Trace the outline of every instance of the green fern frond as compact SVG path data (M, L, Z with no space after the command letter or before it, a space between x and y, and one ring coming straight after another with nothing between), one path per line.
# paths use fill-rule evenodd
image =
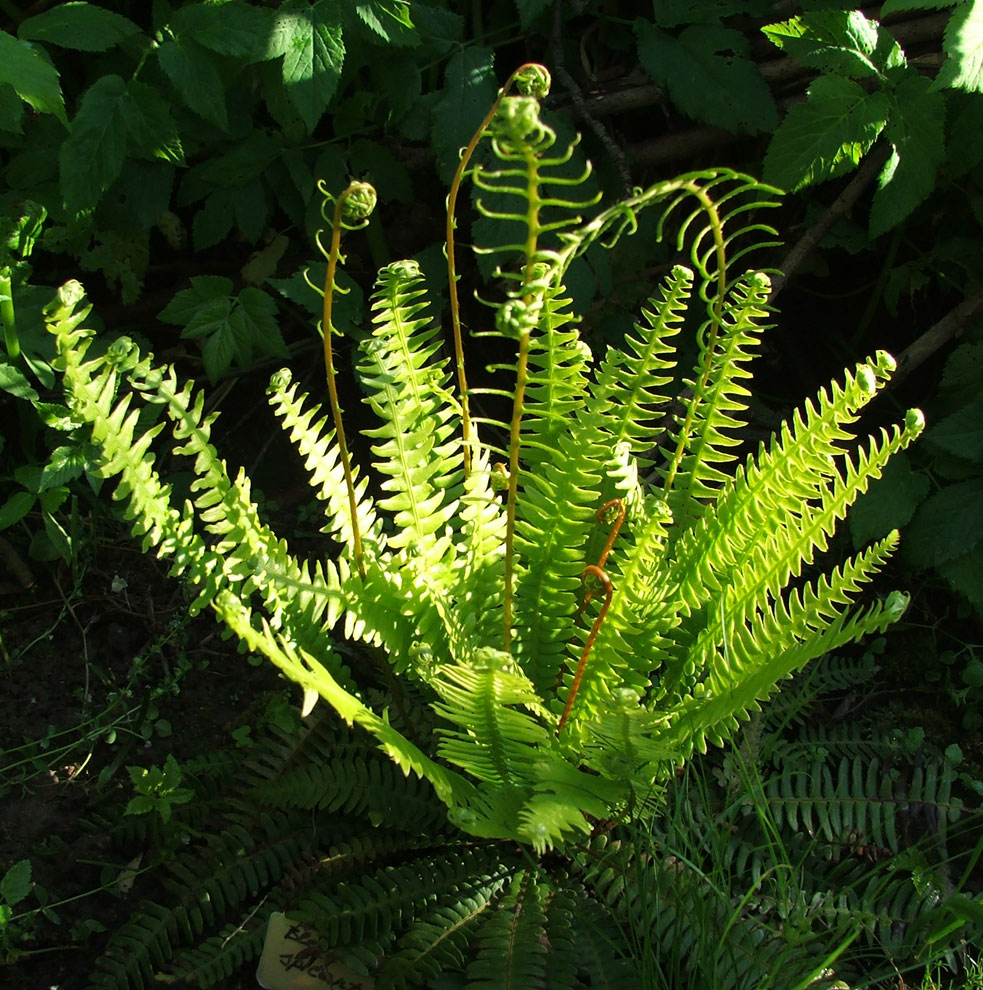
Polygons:
M457 508L464 456L452 422L461 412L452 394L446 359L434 360L439 348L438 327L422 314L426 306L420 268L411 262L399 262L381 270L373 304L373 335L361 344L362 357L358 369L369 392L366 401L385 425L364 431L377 442L372 446L376 467L384 477L381 490L393 493L380 500L379 507L391 513L397 530L388 538L392 548L412 547L412 556L430 581L448 569L438 566L454 546L443 531Z
M704 502L713 502L731 477L721 469L735 460L737 455L729 451L742 441L734 434L743 424L740 418L747 408L748 389L741 383L751 379L751 373L745 366L754 357L764 325L760 321L766 318L770 284L766 276L757 274L737 283L724 300L719 324L706 323L701 329L701 351L695 379L683 381L693 392L683 422L669 431L676 450L664 474L666 494L676 524L682 532L702 515Z
M692 290L693 272L677 265L661 285L661 300L652 299L641 311L646 324L634 323L635 334L628 333L625 337L626 351L609 347L599 367L593 397L605 431L615 446L625 442L636 457L647 456L659 434L658 420L666 411L671 397L658 391L671 383L676 365L675 348L668 342L679 333Z

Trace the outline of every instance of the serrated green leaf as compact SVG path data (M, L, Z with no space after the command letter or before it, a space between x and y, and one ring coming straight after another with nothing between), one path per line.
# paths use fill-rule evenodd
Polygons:
M0 389L22 399L26 399L33 402L39 398L38 394L26 377L19 369L3 361L0 365Z
M410 4L405 0L366 0L355 3L355 12L361 22L388 45L408 47L419 45L421 39L413 24Z
M977 166L983 159L983 128L979 123L983 117L983 96L976 94L963 96L963 106L957 110L951 125L946 153L947 167L955 177L962 176Z
M256 242L263 234L270 211L264 184L257 179L234 196L234 214L237 227L250 242Z
M849 511L848 522L854 545L859 548L874 540L882 538L895 529L899 529L908 523L928 492L929 480L925 474L913 471L906 453L902 451L893 456L884 469L881 478L872 481L867 492L858 499Z
M876 22L868 19L859 10L812 12L792 18L788 21L766 26L762 30L771 42L802 64L826 73L856 78L877 76L890 69L902 67L906 64L903 53L894 38Z
M50 9L25 20L18 26L18 36L23 39L46 42L68 49L89 52L105 52L140 32L140 28L126 17L86 2L75 2L59 3Z
M983 460L983 394L979 394L956 412L935 423L925 434L925 442L962 458L973 460Z
M122 102L123 117L132 138L134 151L144 157L161 159L173 164L184 165L184 156L179 135L171 114L170 105L155 89L136 80L127 83L127 99Z
M52 114L63 123L67 123L64 102L60 86L58 73L40 51L27 41L20 40L0 30L0 84L9 84L22 99L39 112Z
M196 276L191 279L191 288L178 292L165 309L158 313L158 319L174 324L185 325L192 319L199 308L216 300L228 298L231 294L234 286L230 279L219 276Z
M497 84L493 69L494 56L492 50L476 46L468 46L454 54L449 61L445 75L445 85L432 110L432 146L437 155L437 165L440 176L446 183L451 180L460 159L460 151L467 145L497 94Z
M211 381L215 382L230 368L235 358L237 349L234 330L227 320L211 333L204 345L202 351L202 360L205 371Z
M267 293L257 287L246 287L238 294L238 306L232 316L237 333L237 338L248 342L263 354L287 357L289 353L284 342L276 320L277 308L274 299Z
M24 110L23 101L10 84L5 82L0 85L0 130L10 133L19 134L24 133L22 124Z
M933 190L937 170L944 160L944 105L941 94L930 91L930 81L921 76L911 75L902 81L889 96L891 107L884 134L892 145L893 151L880 176L871 207L870 222L870 237L874 238L897 225Z
M337 0L288 0L277 8L272 31L268 40L267 55L271 57L283 56L282 77L290 98L303 118L309 133L313 131L337 88L345 54L340 11Z
M858 83L836 76L822 76L810 86L806 102L792 107L771 141L764 162L764 181L792 191L825 180L854 169L887 124L890 107L887 96L881 90L868 94Z
M99 78L84 96L71 126L71 133L62 146L60 157L62 190L66 205L70 211L80 211L93 207L100 196L119 175L126 156L128 133L122 108L129 98L124 80L115 74Z
M918 567L937 567L964 555L978 545L983 538L983 478L975 478L947 486L929 497L918 510L903 535L902 553Z
M690 117L727 130L753 132L773 130L777 124L777 113L771 93L750 57L748 43L740 32L715 25L690 25L676 37L639 18L635 23L640 61L654 82L666 86L674 105Z
M226 189L220 189L208 195L203 208L196 213L192 223L192 236L195 249L202 250L218 243L229 234L235 220L237 192Z
M191 288L181 291L159 315L159 319L184 326L180 336L184 339L205 338L202 351L203 363L207 374L213 381L226 372L233 362L247 368L257 353L287 357L288 353L276 321L276 303L269 294L255 287L247 287L236 296L232 295L233 283L227 279L211 275L193 278Z
M954 88L983 93L983 0L963 0L955 9L946 27L943 39L943 51L947 56L934 83L934 88Z
M264 42L270 30L272 12L256 5L235 0L205 0L205 2L186 4L176 11L170 21L170 27L181 39L190 40L203 47L220 54L255 61L268 57L264 49Z
M81 476L87 465L87 459L84 450L78 446L62 446L55 449L49 456L48 461L43 468L39 490L44 491L62 485Z
M966 554L945 562L938 566L938 571L954 590L962 595L979 611L983 611L983 549L978 544L973 550Z
M0 508L0 530L4 530L15 524L27 514L35 504L36 498L35 493L28 491L16 491Z
M4 874L0 882L0 896L6 904L12 906L21 902L29 895L31 888L31 862L26 859L13 864Z
M98 80L85 95L71 126L71 133L62 146L60 157L62 191L68 210L79 211L93 207L103 192L119 177L131 142L139 155L183 163L179 140L167 103L150 87L136 81L126 83L117 75L108 75Z
M228 124L224 85L210 56L192 41L184 40L180 42L167 41L157 49L158 59L164 71L184 100L188 107L223 130L228 130Z
M269 164L278 154L283 143L275 137L258 129L251 132L246 139L236 144L226 153L213 157L190 170L186 182L190 190L196 182L202 191L199 195L189 194L190 201L203 198L209 185L224 188L234 189L248 185L265 172Z

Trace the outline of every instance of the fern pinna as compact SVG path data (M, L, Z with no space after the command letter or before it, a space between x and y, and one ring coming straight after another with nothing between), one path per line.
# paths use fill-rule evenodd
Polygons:
M403 260L381 270L357 370L378 427L367 431L376 485L351 462L334 384L331 311L343 228L362 222L375 197L363 182L326 201L325 218L331 227L323 326L330 406L326 412L280 371L270 385L270 402L307 464L336 553L323 560L301 561L259 516L245 474L230 475L211 442L202 396L123 339L103 354L89 356L90 332L65 326L58 334L58 358L72 414L89 427L104 476L119 476L116 492L146 548L154 548L195 591L194 608L210 606L249 649L265 654L305 691L305 711L320 697L346 721L362 726L403 770L429 779L454 825L475 837L515 839L541 853L602 822L657 806L660 787L693 752L723 741L783 680L818 655L887 626L905 609L902 594L856 603L897 542L895 533L824 573L815 564L851 503L923 427L920 413L859 442L848 429L889 377L895 362L881 352L808 401L770 440L741 461L739 431L746 417L752 361L770 313L768 275L731 266L772 231L757 219L775 191L728 169L696 172L657 185L582 221L592 203L577 194L587 174L572 175L534 95L503 96L486 129L493 166L470 167L480 212L511 232L494 252L503 289L489 332L511 356L512 384L483 408L510 407L501 419L473 417L465 435L464 411L479 390L463 386L464 353L455 353L456 378L442 353L420 266ZM674 267L649 301L623 347L595 357L580 336L564 285L571 263L596 242L608 245L633 232L643 209L659 210L660 232L673 223L691 263ZM387 708L365 700L379 668L351 670L332 644L339 635L362 643L382 665L393 711L424 705L436 721L426 739L398 729ZM179 505L155 469L154 443L167 424L146 425L162 410L179 452L195 466L190 500ZM691 375L678 372L674 342L688 313L698 322L699 356Z

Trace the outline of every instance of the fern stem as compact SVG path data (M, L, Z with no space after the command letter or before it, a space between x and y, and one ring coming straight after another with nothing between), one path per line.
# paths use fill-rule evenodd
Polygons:
M504 617L504 652L509 653L511 649L511 634L514 576L514 541L519 468L520 427L528 376L528 359L532 334L527 331L520 335L517 371L510 432L508 486L506 509L506 531Z
M611 519L611 526L608 536L596 563L596 568L603 569L626 515L624 503L620 498L615 498L602 505L595 515L595 519L598 523ZM578 618L585 611L593 597L593 590L588 587L577 611ZM614 514L613 520L611 514L613 510Z
M524 250L525 258L522 288L520 292L522 305L517 309L519 350L517 356L516 381L510 429L509 454L509 476L506 506L506 532L504 594L504 652L511 652L511 631L514 588L514 553L516 508L519 476L520 433L528 375L528 365L532 331L538 320L542 289L534 286L541 274L537 269L538 236L540 232L539 215L541 204L539 193L539 163L534 149L525 146L523 150L528 170L527 195L527 237Z
M613 594L612 584L606 573L599 567L595 565L588 565L581 574L582 581L590 574L601 581L605 595L605 600L593 624L582 651L564 710L557 726L557 735L562 730L567 722L579 689L588 658L601 626L611 605Z
M449 298L457 378L460 396L465 479L471 474L471 427L459 300L458 294L455 251L456 205L464 175L482 136L492 121L503 99L517 80L534 72L541 72L541 67L534 63L526 63L514 71L500 90L490 109L475 131L462 154L450 186L446 202L446 222L445 229Z
M332 223L332 235L328 254L323 299L322 327L323 331L323 349L329 399L346 485L353 542L353 551L360 577L364 580L365 571L361 538L357 515L357 503L349 453L335 379L335 371L331 337L333 333L332 312L336 270L340 254L341 232L344 226L345 206L349 196L360 191L358 187L366 184L352 183L335 201Z

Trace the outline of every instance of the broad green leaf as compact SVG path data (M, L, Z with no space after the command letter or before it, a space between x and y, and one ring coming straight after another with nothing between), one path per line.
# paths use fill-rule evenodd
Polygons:
M60 156L62 192L68 209L75 212L93 208L103 192L119 177L131 141L138 156L159 158L176 163L184 162L179 140L167 103L152 88L137 81L126 83L117 75L108 75L101 78L88 90L71 125L71 133L62 146Z
M493 52L489 49L477 46L467 46L453 55L447 65L444 88L432 109L432 145L437 155L438 171L443 181L450 182L459 163L461 150L466 147L496 96L498 88L493 69Z
M857 500L850 510L848 520L854 545L859 548L874 540L882 538L895 529L899 529L909 522L928 492L929 480L925 474L913 471L907 453L902 451L892 457L885 468L881 477L871 482L868 491Z
M12 906L21 902L29 895L31 888L31 864L29 860L25 859L12 865L4 874L0 882L0 897L7 905Z
M263 46L270 29L272 13L260 6L235 0L205 0L205 2L186 4L173 14L169 25L182 41L191 41L218 54L256 61L267 57Z
M545 11L550 10L553 6L552 0L514 0L519 14L520 26L521 30L527 30L536 17Z
M792 191L825 180L854 169L886 125L890 109L889 99L882 91L867 93L858 83L836 76L822 76L810 86L806 102L792 107L771 141L764 162L764 181Z
M983 459L983 394L978 393L974 398L957 411L936 422L925 434L925 441L959 457L978 461Z
M203 208L196 213L192 223L192 237L195 249L200 250L213 246L223 240L230 232L235 222L236 204L238 192L227 189L219 189L208 195Z
M6 32L0 31L0 84L9 84L22 99L39 112L53 114L63 123L67 123L64 102L60 86L58 73L40 51L27 41L19 40Z
M39 398L38 394L25 376L19 369L8 363L4 362L0 364L0 389L20 398L29 400L33 402Z
M420 44L420 37L412 21L411 5L406 0L365 0L355 3L355 12L361 22L384 42L389 45L400 46L415 46Z
M947 56L934 83L934 88L954 88L983 93L983 0L962 0L954 11L946 27L943 40L943 50Z
M71 124L71 133L64 143L59 156L61 168L61 185L66 206L72 213L92 208L101 195L119 176L126 156L128 134L123 108L129 100L124 80L119 75L107 75L97 80L83 97L77 113Z
M968 599L977 610L983 611L983 547L977 545L969 552L939 565L938 570L951 587Z
M929 195L934 187L936 172L944 160L944 104L941 94L930 91L931 82L922 76L910 75L901 82L889 96L891 107L884 133L894 149L879 178L878 188L872 202L870 218L870 236L874 238L895 226Z
M191 40L183 40L179 42L165 41L157 50L158 59L164 71L184 100L188 107L223 130L228 130L228 123L225 96L225 88L217 69L208 53Z
M345 54L338 0L288 0L277 8L272 31L268 40L267 55L271 57L283 56L283 80L292 101L303 118L309 133L313 131L337 89Z
M214 156L191 169L187 177L187 194L190 201L203 198L207 191L208 186L224 188L240 188L248 185L264 174L271 161L278 155L282 146L281 141L258 129L253 131L242 141L233 145L227 153Z
M0 86L0 130L18 134L23 133L22 121L24 112L22 99L9 83L3 82Z
M773 130L777 124L777 113L771 93L750 57L748 43L740 32L715 25L691 25L675 37L640 19L635 22L639 55L642 65L654 81L666 87L675 106L690 117L727 130L752 132Z
M40 490L45 491L54 487L63 485L72 480L81 476L87 465L87 460L84 450L78 446L62 446L57 448L50 454L42 472Z
M128 100L123 101L121 107L125 122L133 140L133 150L144 157L158 158L176 165L184 165L183 150L178 132L172 117L170 105L155 89L136 80L132 80L126 84Z
M268 294L255 287L247 287L236 296L232 295L233 284L229 279L213 276L201 276L192 279L192 288L179 292L159 316L163 321L185 326L180 336L185 339L205 338L202 350L203 364L210 379L216 380L235 362L241 367L249 367L256 353L284 357L288 354L276 321L276 304Z
M89 52L105 52L140 32L140 28L126 17L87 2L67 2L56 4L50 9L27 19L20 24L17 35L22 39L46 42L68 49Z
M802 64L822 72L856 78L878 76L887 70L905 66L905 58L898 44L888 32L858 10L813 12L792 18L788 21L770 25L762 29L771 42Z
M32 491L15 491L0 508L0 530L6 529L18 522L33 508L37 497Z
M254 287L246 287L238 294L238 304L231 316L238 340L247 341L259 352L263 354L288 357L289 353L284 342L277 323L277 308L274 299L261 289Z
M956 176L964 175L983 160L983 128L979 125L983 117L983 96L976 94L951 94L950 98L958 96L962 97L962 105L956 112L951 124L947 149L947 168Z
M219 276L198 276L191 278L191 287L177 293L168 305L158 315L158 319L173 324L186 325L201 307L220 299L227 299L233 291L234 285L230 279Z
M983 538L983 478L975 478L947 486L929 497L918 510L904 534L902 553L917 566L925 567L937 566L957 559L978 545Z

